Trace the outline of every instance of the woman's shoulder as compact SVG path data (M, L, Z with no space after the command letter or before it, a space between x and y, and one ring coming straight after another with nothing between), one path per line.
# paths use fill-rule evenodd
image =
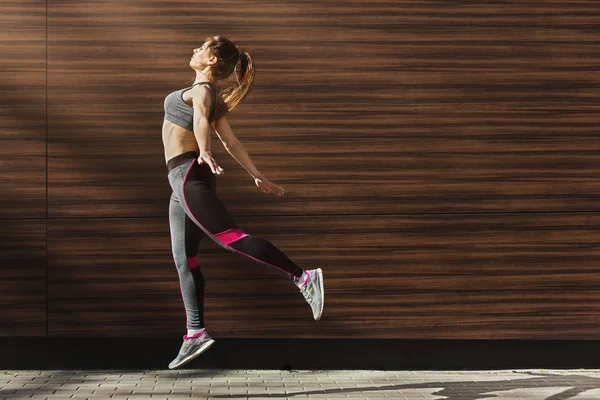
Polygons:
M188 90L187 92L190 96L190 97L202 99L206 97L207 96L212 97L215 93L215 89L213 85L211 84L197 84Z

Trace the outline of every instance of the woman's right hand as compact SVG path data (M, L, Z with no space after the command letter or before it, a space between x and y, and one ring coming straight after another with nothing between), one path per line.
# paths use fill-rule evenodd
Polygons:
M211 153L207 152L203 153L201 153L197 160L200 166L203 162L204 163L208 164L211 169L212 173L216 175L220 175L224 173L224 171L216 162L212 157Z
M274 183L259 175L255 177L255 183L259 188L261 190L265 193L270 194L274 194L280 196L284 194L284 189L280 186Z

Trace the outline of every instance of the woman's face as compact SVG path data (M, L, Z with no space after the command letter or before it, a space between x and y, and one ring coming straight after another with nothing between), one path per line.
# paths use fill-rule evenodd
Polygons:
M215 57L210 55L209 43L205 42L202 46L193 50L193 54L190 61L190 66L195 69L199 69L201 70L208 65L212 64Z

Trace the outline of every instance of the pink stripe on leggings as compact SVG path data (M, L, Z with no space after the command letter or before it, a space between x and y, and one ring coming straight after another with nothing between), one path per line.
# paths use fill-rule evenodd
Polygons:
M190 270L195 268L199 266L197 256L193 256L195 257L191 257L187 258L187 260L188 266Z
M193 214L191 210L185 197L185 184L189 175L190 171L197 159L194 159L190 165L186 173L182 183L182 192L183 200L185 207L189 211L189 215L196 225L200 227L210 238L220 243L220 241L215 235L209 232L196 218ZM256 261L268 266L276 268L290 276L294 276L291 273L277 266L263 261L255 258L246 253L237 250L231 247L226 244L223 244L230 250L236 252ZM225 231L225 233L230 231Z
M215 233L215 238L220 241L224 244L227 245L248 236L248 234L243 231L239 228L235 228L216 234Z

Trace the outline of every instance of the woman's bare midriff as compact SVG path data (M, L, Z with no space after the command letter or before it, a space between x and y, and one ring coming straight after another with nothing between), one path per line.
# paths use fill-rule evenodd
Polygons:
M198 147L196 139L193 132L187 130L167 120L163 120L162 136L165 158L165 162L178 155L190 151L194 151L198 152ZM209 146L209 151L211 150Z

